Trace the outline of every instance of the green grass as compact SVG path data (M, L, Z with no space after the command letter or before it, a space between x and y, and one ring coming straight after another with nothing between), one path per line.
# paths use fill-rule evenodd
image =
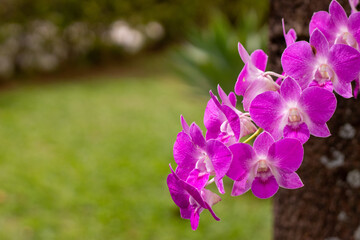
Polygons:
M26 86L0 93L0 239L87 239L122 239L126 240L149 239L271 239L271 202L257 199L250 194L237 198L230 197L231 186L230 181L226 181L226 192L221 203L214 206L214 210L222 221L216 222L207 211L202 213L198 230L193 232L188 221L180 218L178 209L172 201L166 185L166 177L169 172L168 164L175 166L172 156L172 146L177 134L180 130L179 117L181 112L189 122L195 121L202 126L202 115L208 98L195 96L189 88L172 79L162 78L131 78L121 79L100 77L86 82L72 82L33 86Z

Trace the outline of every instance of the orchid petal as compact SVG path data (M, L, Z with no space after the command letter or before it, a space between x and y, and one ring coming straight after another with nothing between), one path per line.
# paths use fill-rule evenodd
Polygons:
M238 114L231 108L225 105L223 106L222 107L223 113L224 113L229 123L232 130L237 141L239 140L241 128L240 124L240 120Z
M245 64L249 62L251 60L249 55L248 53L241 43L239 41L238 46L238 51L241 58L244 63Z
M309 26L309 34L311 35L315 29L319 29L330 43L331 44L334 42L335 38L335 34L334 34L336 30L329 13L324 11L320 11L315 13L314 13L311 19Z
M284 129L283 134L285 138L291 138L298 139L303 145L310 137L310 132L306 124L305 123L301 123L298 127L294 128L292 126L286 125Z
M356 12L356 13L351 14L348 21L348 28L351 33L356 40L359 46L360 44L360 12Z
M232 154L230 150L222 143L220 141L214 140L211 140L207 141L207 153L213 165L216 175L220 181L226 174L229 169L232 159Z
M181 208L187 208L189 205L189 196L184 190L178 180L176 179L175 174L169 174L167 178L167 184L169 188L170 194L175 204Z
M297 36L295 30L291 28L288 32L289 33L286 33L284 19L282 19L283 34L285 39L286 45L287 46L288 46L295 42L297 38Z
M331 135L327 125L325 124L327 123L322 124L318 124L314 123L311 127L310 133L315 136L318 137L329 137Z
M243 100L243 106L245 111L248 111L249 108L251 103L256 96L267 91L276 91L280 88L279 87L274 81L261 77L252 82L247 89L244 95Z
M231 196L237 196L241 195L245 193L251 188L251 184L247 179L247 178L242 179L244 180L239 181L235 181L233 185Z
M181 123L183 130L184 133L189 134L189 126L182 115L180 117Z
M359 74L360 68L353 66L360 66L360 53L355 49L349 46L342 44L335 44L330 50L329 59L329 63L339 79L341 84L350 82L356 78Z
M278 190L279 188L279 186L274 177L275 176L271 176L265 181L261 180L261 178L257 177L254 180L251 187L253 194L257 197L261 199L264 199L272 197Z
M267 63L268 57L264 51L260 49L256 50L251 54L251 61L254 65L257 68L262 71L265 71Z
M290 77L287 77L283 82L280 89L280 94L284 99L287 102L297 102L300 97L302 91L300 86L295 80Z
M329 51L329 44L322 32L318 29L315 29L312 33L310 37L310 45L315 48L316 52L316 54L314 55L327 58Z
M304 117L304 121L307 125L309 129L312 135L316 130L315 128L317 124L325 124L332 116L335 111L336 107L336 98L334 94L324 89L316 87L311 87L306 89L305 89L300 98L298 103L302 111L305 115Z
M199 216L199 212L195 210L193 210L191 215L190 220L192 230L194 230L195 231L198 227L200 217Z
M186 179L188 175L195 167L197 160L195 157L198 151L192 142L190 136L183 132L180 132L177 136L177 138L174 144L173 151L174 159L181 169L182 170L178 173L182 179Z
M257 156L266 156L268 155L268 151L271 145L275 142L273 137L268 133L267 132L263 132L255 139L253 147L255 152L256 152Z
M204 115L204 124L207 130L206 135L206 140L212 139L216 139L220 133L220 129L221 125L226 119L226 118L222 111L218 107L215 103L213 99L210 99L207 104Z
M338 26L346 26L347 24L347 15L345 11L341 5L335 0L333 0L330 4L329 8L329 12L334 23Z
M209 173L204 173L199 170L199 169L195 169L191 171L187 179L186 180L187 183L193 186L199 190L199 191L205 187L210 175Z
M237 99L236 100L236 95L232 92L230 92L228 97L229 97L230 102L233 107L236 107Z
M284 125L284 121L283 110L285 106L285 103L278 92L269 92L271 91L260 94L252 101L249 111L251 116L253 120L257 125L270 133L276 141L282 137L282 128Z
M315 66L315 57L312 50L310 44L304 41L300 41L292 44L285 49L282 55L281 60L282 65L285 72L289 75L293 77L300 85L302 89L305 89L308 85L313 79L313 74Z
M192 139L193 143L201 148L205 148L206 144L206 142L203 136L202 130L201 130L199 126L194 123L192 123L190 127L190 135Z
M252 165L256 160L256 156L255 153L250 145L243 143L238 143L231 145L229 148L233 154L233 158L229 169L226 175L233 180L236 181L240 180L240 178L244 176L250 169Z
M236 94L240 96L244 95L244 94L246 90L250 84L251 83L248 77L249 73L248 72L248 65L252 63L246 63L240 73L235 84L235 85L234 89Z
M276 168L285 170L291 172L296 171L300 166L302 162L304 153L303 147L301 143L296 139L286 138L276 142L270 147L268 157L268 161L272 163Z
M279 173L279 179L277 179L278 182L281 187L288 189L296 189L304 186L304 185L301 180L297 173L294 172L288 173L284 171L280 170Z

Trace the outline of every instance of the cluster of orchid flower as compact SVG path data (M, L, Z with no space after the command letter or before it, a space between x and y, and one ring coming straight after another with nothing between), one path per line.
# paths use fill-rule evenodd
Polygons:
M234 88L235 93L231 92L227 95L218 85L219 100L210 90L210 99L204 112L204 124L207 130L205 137L197 124L193 123L189 126L181 115L182 131L178 134L173 150L175 161L178 165L175 172L170 166L171 172L168 176L167 182L172 199L180 209L181 218L190 219L192 229L196 231L199 221L199 214L207 208L215 219L219 220L211 207L222 199L205 187L214 182L219 192L224 195L223 177L227 176L234 181L231 196L242 195L250 189L256 197L264 199L273 196L279 188L294 189L302 187L303 183L295 171L300 167L304 155L303 145L311 135L318 137L327 137L331 135L326 123L332 116L336 108L336 98L333 91L345 98L356 97L359 91L360 75L360 13L356 9L359 0L349 0L353 12L349 17L337 1L333 0L329 7L329 12L321 11L314 14L309 25L310 41L296 41L296 33L292 28L286 33L283 25L286 47L281 58L283 73L265 72L268 56L261 50L256 50L250 56L240 43L238 47L240 56L245 65L240 73ZM237 101L236 94L243 97L243 112L236 108ZM353 91L351 81L355 81L355 86ZM247 136L251 136L242 142L240 140ZM249 144L254 138L253 147Z

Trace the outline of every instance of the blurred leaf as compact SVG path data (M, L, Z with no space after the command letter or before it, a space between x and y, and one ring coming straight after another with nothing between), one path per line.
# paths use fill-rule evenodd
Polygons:
M214 14L208 27L203 30L196 28L191 30L188 36L188 41L180 47L174 50L171 55L175 70L179 75L182 78L190 84L198 88L205 93L208 93L209 89L216 91L217 84L220 84L226 92L232 91L238 75L244 65L239 56L237 49L237 43L240 42L245 45L249 53L256 49L260 48L264 49L266 45L267 30L266 25L260 27L256 27L259 23L258 17L255 11L249 11L239 23L240 25L235 28L231 25L226 17L218 11Z

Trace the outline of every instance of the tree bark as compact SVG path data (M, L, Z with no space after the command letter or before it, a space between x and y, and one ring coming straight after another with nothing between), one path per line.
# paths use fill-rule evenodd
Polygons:
M312 136L304 146L305 153L303 163L297 172L302 179L305 186L301 189L293 190L280 189L274 198L274 240L281 240L289 239L294 240L318 239L333 240L360 240L360 103L359 99L345 99L337 95L338 104L336 112L328 124L332 136L325 138L317 138ZM270 0L270 9L269 24L270 28L269 51L269 69L281 72L280 60L281 54L285 47L281 23L281 18L285 19L286 30L293 27L298 35L298 40L309 40L308 25L314 12L322 10L328 11L330 0ZM343 0L339 2L349 13L349 4Z

